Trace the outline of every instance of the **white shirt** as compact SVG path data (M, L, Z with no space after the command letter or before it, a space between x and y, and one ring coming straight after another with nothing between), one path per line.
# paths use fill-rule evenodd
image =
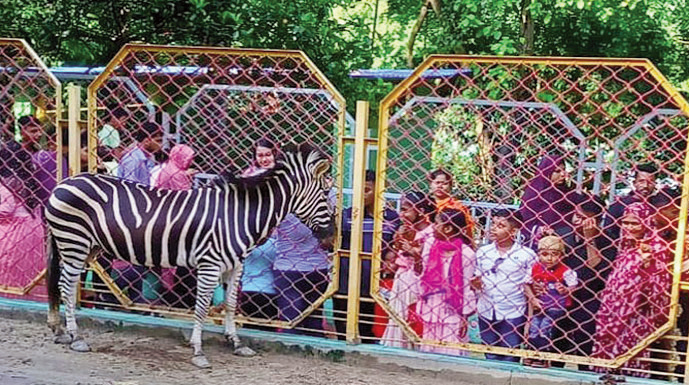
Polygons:
M525 282L530 278L532 266L537 260L536 254L529 248L525 247L518 243L514 244L506 254L500 254L494 242L478 249L476 253L477 266L475 275L482 278L483 289L477 292L478 296L477 310L480 317L494 321L519 318L525 315L527 303L524 288Z
M158 164L151 169L150 176L150 184L148 185L156 187L163 165L164 164Z

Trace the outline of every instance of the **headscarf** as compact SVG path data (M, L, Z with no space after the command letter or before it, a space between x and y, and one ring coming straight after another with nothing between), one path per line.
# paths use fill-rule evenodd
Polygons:
M650 206L645 203L641 202L636 202L629 205L625 208L623 216L633 215L640 219L642 223L648 232L653 229L653 221L652 223L653 215L653 210Z
M183 144L177 144L172 149L168 160L162 167L155 187L176 190L185 190L191 188L191 178L187 172L193 160L195 152L191 147Z
M638 218L641 222L645 230L644 239L645 241L658 242L659 238L656 233L653 222L654 212L653 208L644 202L636 202L627 206L624 210L623 215L618 219L621 220L628 215L632 215ZM636 245L636 240L626 239L622 230L620 240L620 248L628 248Z
M440 292L444 292L446 296L446 302L460 313L463 307L463 293L464 289L462 252L463 242L459 236L455 239L450 241L439 240L435 240L430 250L428 260L421 278L421 283L422 295L429 295ZM449 252L452 252L448 277L445 280L444 273L443 255Z
M470 210L458 200L453 197L450 197L445 199L436 201L436 212L439 213L447 209L451 209L459 211L463 213L466 219L466 225L465 227L466 235L469 239L473 241L474 237L474 230L475 224ZM472 243L471 248L475 247Z
M530 230L535 226L549 225L555 228L564 223L568 223L574 209L572 191L567 187L553 185L550 179L552 175L558 166L564 167L564 157L551 155L547 155L539 162L537 173L533 179L528 183L526 188L522 197L522 206L519 211L523 220L525 229Z

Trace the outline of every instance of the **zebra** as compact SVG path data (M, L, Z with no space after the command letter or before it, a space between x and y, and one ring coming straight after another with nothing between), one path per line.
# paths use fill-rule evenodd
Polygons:
M274 168L255 177L243 178L225 177L210 186L184 191L163 190L104 175L83 174L65 179L53 190L45 210L48 232L47 282L49 295L48 325L54 331L56 343L69 344L72 351L87 352L91 348L77 332L75 316L76 291L80 276L89 260L100 250L108 257L125 260L136 265L166 268L176 266L196 268L198 281L193 330L190 340L193 351L192 364L206 369L211 365L203 353L201 333L214 289L221 277L226 284L225 338L236 354L247 356L256 354L248 347L243 345L237 335L234 317L236 306L236 285L244 257L266 238L288 213L293 213L321 239L333 234L333 209L329 206L327 177L331 162L323 153L306 144L286 149ZM59 300L65 303L66 332L60 327Z

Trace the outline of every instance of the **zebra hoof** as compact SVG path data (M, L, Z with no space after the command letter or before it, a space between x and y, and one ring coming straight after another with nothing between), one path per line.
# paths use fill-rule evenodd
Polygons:
M89 345L82 339L81 338L74 340L70 345L70 349L77 352L88 352L91 350Z
M201 369L208 369L212 368L210 363L205 356L206 355L197 355L192 358L192 364L197 367Z
M71 335L66 333L62 333L55 336L54 343L57 344L61 344L66 345L70 344L74 341L73 340Z
M251 357L256 355L256 352L250 348L246 346L240 346L234 350L234 355L240 356L243 357Z

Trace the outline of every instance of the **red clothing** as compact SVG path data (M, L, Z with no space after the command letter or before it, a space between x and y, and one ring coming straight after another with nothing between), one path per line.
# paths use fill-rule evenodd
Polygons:
M552 289L548 290L549 283L550 284L560 283L566 286L564 275L570 270L567 266L562 263L558 263L553 269L549 269L539 261L532 266L532 281L542 283L547 288L547 293L542 295L541 297L545 297L545 307L549 307L554 302L563 302L564 307L570 307L572 303L570 296L565 297L556 291L552 294Z
M374 323L372 327L372 331L375 337L380 338L382 337L385 331L389 319L388 315L381 305L375 302L374 309ZM394 280L393 278L381 278L380 283L380 288L388 291L392 288Z

